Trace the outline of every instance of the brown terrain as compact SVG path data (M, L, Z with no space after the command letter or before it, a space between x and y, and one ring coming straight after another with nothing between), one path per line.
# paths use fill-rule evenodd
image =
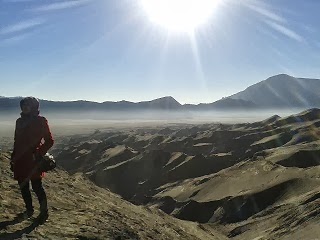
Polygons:
M42 225L37 224L35 220L36 217L29 219L20 218L16 215L24 210L17 183L12 178L12 174L9 168L9 154L0 154L1 183L0 188L1 193L0 198L0 240L13 239L78 239L82 240L105 239L181 239L227 239L223 235L212 229L197 223L183 221L170 216L153 207L136 206L124 200L119 196L109 191L96 186L80 173L75 174L71 176L62 169L57 169L47 174L45 181L45 185L49 201L49 208L50 216L46 223Z
M52 152L56 157L57 162L66 172L60 169L48 174L45 181L50 197L51 214L48 222L26 232L31 237L65 237L83 239L238 239L305 239L316 240L320 235L320 109L312 109L284 118L273 116L263 121L251 123L227 124L206 124L174 125L163 127L146 127L97 131L91 134L61 138ZM1 194L1 221L11 221L16 213L22 209L16 184L11 180L7 161L1 161ZM25 221L16 225L11 225L1 230L0 239L7 239L11 236L21 236L21 229L29 222Z

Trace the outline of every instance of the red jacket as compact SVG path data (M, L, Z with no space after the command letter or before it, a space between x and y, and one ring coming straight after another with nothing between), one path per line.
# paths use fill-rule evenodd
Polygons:
M36 166L35 155L40 154L41 156L45 155L47 151L51 148L54 142L52 135L49 128L48 123L46 118L41 116L33 116L31 117L22 117L17 119L16 123L14 143L14 147L12 155L12 159L13 165L14 179L21 181L28 179L38 179L44 176L44 173L38 171Z

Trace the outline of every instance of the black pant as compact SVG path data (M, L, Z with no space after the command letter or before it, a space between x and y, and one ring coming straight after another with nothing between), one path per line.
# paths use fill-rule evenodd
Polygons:
M31 183L33 191L36 193L40 206L40 211L43 212L47 212L47 199L45 191L42 185L42 180L40 179L36 179L38 180L31 180ZM22 196L25 203L26 208L28 211L32 211L33 210L32 199L30 189L30 181L24 181L20 182L19 180L19 184Z

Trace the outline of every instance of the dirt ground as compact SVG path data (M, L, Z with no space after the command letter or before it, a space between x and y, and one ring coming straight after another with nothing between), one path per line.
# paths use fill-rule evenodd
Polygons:
M219 122L149 121L74 121L56 120L50 124L56 140L55 146L51 151L55 156L60 169L48 174L45 182L50 195L50 209L52 216L44 226L35 226L31 220L16 223L15 216L16 212L22 211L22 204L17 187L8 168L8 153L1 154L1 192L5 192L0 197L2 210L0 239L11 239L25 235L31 238L38 238L103 239L253 239L294 239L315 240L320 234L318 224L320 220L320 109L312 109L282 118L276 115L257 122ZM0 130L2 152L8 151L12 145L13 122L7 121Z

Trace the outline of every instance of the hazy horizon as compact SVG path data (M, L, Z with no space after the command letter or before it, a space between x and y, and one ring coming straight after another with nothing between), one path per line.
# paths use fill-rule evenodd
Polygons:
M192 126L204 124L228 124L249 123L261 121L269 118L276 114L281 117L285 117L305 111L307 109L276 109L272 110L253 111L182 111L178 112L166 111L130 111L129 113L126 111L80 111L70 112L62 111L58 112L52 111L40 111L40 115L45 116L49 123L52 132L55 138L58 139L69 136L87 134L91 134L98 130L105 131L132 130L138 128L148 129L153 127L188 126ZM14 133L16 119L20 117L20 111L0 111L0 149L12 149Z

